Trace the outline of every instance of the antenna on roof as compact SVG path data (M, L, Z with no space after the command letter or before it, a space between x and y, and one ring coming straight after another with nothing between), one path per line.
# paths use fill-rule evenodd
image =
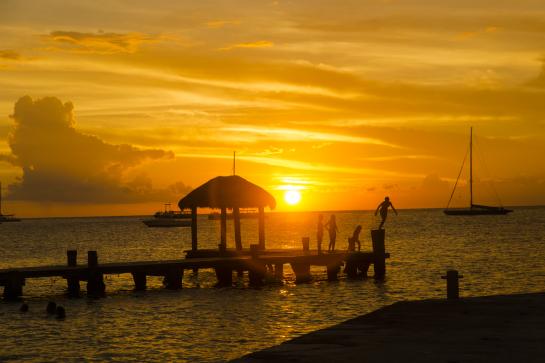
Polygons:
M233 175L236 175L236 163L235 165L236 157L236 151L234 151L233 154Z

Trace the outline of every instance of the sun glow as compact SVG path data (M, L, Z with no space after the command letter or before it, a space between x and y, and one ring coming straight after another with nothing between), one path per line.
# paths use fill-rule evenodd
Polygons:
M301 199L301 193L297 190L287 190L284 194L284 198L287 204L291 205L295 205L299 203Z

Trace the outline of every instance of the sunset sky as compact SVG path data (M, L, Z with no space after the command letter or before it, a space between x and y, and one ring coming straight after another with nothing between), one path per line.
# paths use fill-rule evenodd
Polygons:
M231 175L233 150L237 152L236 173L270 191L278 200L278 210L373 209L388 194L397 208L445 207L468 146L469 126L475 127L476 202L497 204L494 187L504 205L545 204L545 5L544 1L418 0L292 1L142 1L0 0L0 175L5 201L1 211L17 213L20 217L151 214L166 202L175 203L189 191L217 175ZM283 199L287 190L300 190L302 201L290 207ZM467 203L465 171L461 187L454 200L458 206Z

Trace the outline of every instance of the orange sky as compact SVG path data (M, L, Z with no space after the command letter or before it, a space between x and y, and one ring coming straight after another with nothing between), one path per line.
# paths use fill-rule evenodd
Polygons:
M232 151L237 150L237 173L276 195L279 210L373 209L388 194L397 208L444 207L467 149L469 127L473 125L476 136L476 201L497 204L490 181L506 205L545 204L545 78L543 36L545 29L545 5L540 1L438 1L424 0L294 1L127 1L9 0L0 2L0 175L6 200L2 212L14 212L21 216L150 214L165 202L177 202L186 192L213 177L232 173ZM303 199L294 207L286 205L282 197L286 189L300 189ZM459 205L466 203L465 181L453 200Z

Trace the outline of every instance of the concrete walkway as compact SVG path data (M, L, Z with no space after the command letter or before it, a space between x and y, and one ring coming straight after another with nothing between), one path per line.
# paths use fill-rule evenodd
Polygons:
M467 298L454 301L434 300L399 302L371 313L319 331L313 332L271 348L256 352L235 360L237 362L435 362L545 362L545 293Z

